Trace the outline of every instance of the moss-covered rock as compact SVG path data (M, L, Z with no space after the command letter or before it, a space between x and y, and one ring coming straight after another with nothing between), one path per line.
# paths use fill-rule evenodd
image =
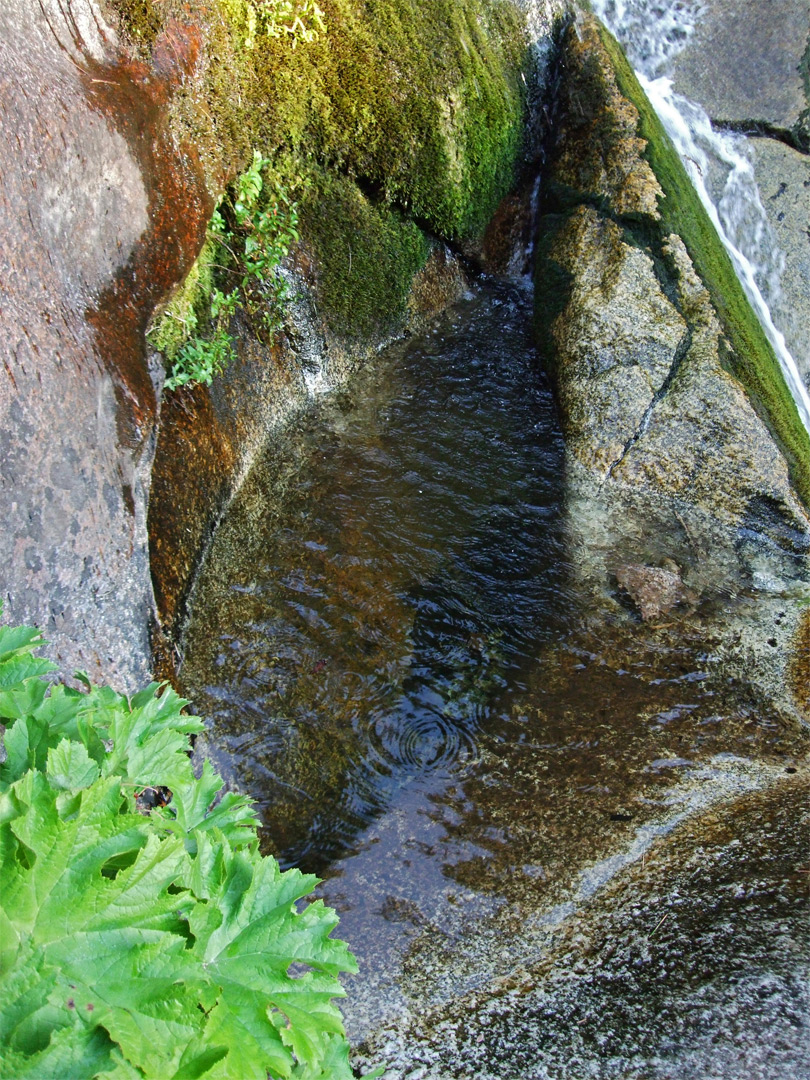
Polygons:
M334 385L382 342L459 294L463 277L436 240L475 249L494 210L514 184L520 170L526 130L526 98L536 59L529 48L524 8L515 0L319 0L295 0L281 21L263 18L271 8L248 0L107 0L123 38L152 71L173 72L176 41L197 40L196 60L174 75L167 119L177 141L194 147L214 198L259 154L266 162L264 185L279 187L298 205L301 240L289 261L290 311L275 344L260 343L240 318L230 326L238 358L209 390L191 391L164 403L149 510L152 563L161 618L170 632L178 630L191 581L220 514L270 427L303 405L311 388ZM190 320L205 324L211 289L217 285L205 253L171 301L152 341L170 358Z
M382 203L375 203L365 196L354 183L342 175L321 173L307 195L302 212L302 223L314 255L317 269L316 291L330 327L334 332L351 337L366 337L388 331L403 319L414 276L425 265L431 246L425 235L416 225Z
M743 386L758 414L778 443L788 462L792 481L806 505L810 505L810 437L803 424L774 352L746 297L732 264L677 154L619 46L606 30L601 30L601 40L616 72L616 82L623 94L633 101L639 112L639 132L646 142L645 153L666 195L660 202L663 235L676 234L681 237L697 272L707 289L731 347L725 358L728 368Z
M791 490L810 502L810 443L772 349L745 296L728 257L676 153L615 40L589 16L567 32L562 62L565 73L558 138L546 191L547 235L541 237L537 295L540 323L546 322L542 345L557 382L565 423L580 461L623 487L673 496L700 505L729 523L740 523L753 499L766 496L802 534L808 523ZM658 355L669 357L670 368L642 388L639 374L652 372Z
M204 55L197 72L174 104L174 122L199 147L213 186L245 164L255 146L268 156L293 154L292 171L302 176L311 162L365 181L387 203L399 205L440 235L458 240L479 233L512 183L524 133L525 77L531 68L524 22L517 4L503 0L323 0L323 29L292 47L289 35L270 36L245 19L251 3L219 0L215 4L167 2L158 6L149 0L112 0L124 27L140 49L154 56L174 19L195 20L203 29Z

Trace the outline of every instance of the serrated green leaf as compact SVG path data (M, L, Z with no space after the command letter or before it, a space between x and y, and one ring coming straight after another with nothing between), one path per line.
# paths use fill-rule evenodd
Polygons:
M15 686L0 690L0 717L7 720L14 720L25 717L35 712L41 705L48 690L47 684L38 677L38 672L27 678L23 682Z
M5 659L0 664L0 689L7 692L16 688L20 688L27 679L38 678L54 670L54 665L47 660L26 655Z
M194 947L212 981L223 991L217 1006L219 1022L231 1026L238 1023L268 1058L278 1057L280 1044L289 1047L297 1057L306 1058L316 1052L323 1032L342 1033L342 1020L331 1000L344 994L336 975L343 971L356 971L356 965L345 944L329 937L338 918L319 901L298 912L294 902L310 892L317 879L294 870L282 874L274 860L260 857L255 849L233 852L223 839L222 882L208 907L215 902L219 920L202 919L197 909L192 913L189 926L196 939ZM298 978L291 978L287 972L294 961L313 969ZM274 1022L268 1009L284 1012L285 1023ZM273 1067L283 1075L288 1075L277 1062ZM293 1057L286 1055L288 1071Z
M87 1029L77 1021L74 1026L61 1028L54 1031L48 1044L43 1050L31 1056L8 1049L0 1050L0 1076L9 1080L80 1080L106 1073L113 1044L104 1030L99 1028Z
M48 727L47 722L34 716L25 716L15 721L5 732L4 741L7 757L0 767L0 784L5 789L21 777L27 770L44 767L48 749Z
M220 1000L210 1014L208 1021L209 1037L228 1048L228 1054L215 1065L209 1075L212 1080L265 1080L269 1072L276 1076L289 1077L294 1063L290 1053L283 1045L281 1039L261 1011L254 1013L242 1006L233 1010L225 1000Z
M99 776L99 767L90 757L86 749L82 744L64 739L56 747L49 750L47 758L47 775L53 787L60 790L81 790L90 786Z
M8 657L20 652L29 652L35 648L40 647L46 643L39 629L31 626L21 625L16 627L0 626L0 663L4 662Z
M326 1034L323 1038L317 1057L296 1065L291 1074L292 1080L355 1080L355 1074L349 1062L349 1047L345 1039L339 1036ZM371 1080L382 1075L385 1069L379 1068L364 1076L361 1080Z
M207 1039L198 1039L189 1043L182 1057L177 1070L171 1080L198 1080L202 1077L210 1075L210 1070L228 1054L228 1047L222 1044L214 1045L209 1045Z
M226 792L215 806L215 801L223 786L223 781L215 772L210 762L206 758L199 778L176 782L171 786L173 798L161 817L167 828L185 837L191 837L190 850L195 850L199 833L208 833L218 829L227 839L232 847L244 846L256 839L256 818L250 798L231 792Z
M299 912L296 906L318 880L293 870L282 874L276 862L260 856L255 837L257 821L249 800L230 791L220 797L222 782L208 762L196 779L190 765L188 735L203 728L199 718L183 714L187 701L155 682L129 699L107 687L90 687L86 693L41 682L39 660L29 654L42 640L30 627L17 632L0 629L0 664L7 677L0 698L11 713L0 794L0 1050L2 1075L42 1080L105 1075L111 1080L263 1080L273 1074L320 1077L342 1078L347 1054L341 1019L331 1000L343 993L336 976L356 968L345 944L328 937L338 918L318 902ZM170 786L170 805L145 816L134 812L134 785ZM289 969L294 961L308 969L294 978Z
M13 968L0 981L0 1045L24 1052L37 1052L42 1046L32 1045L23 1031L22 1038L19 1033L36 1013L45 1007L56 982L56 974L53 970L43 972L44 956L42 948L36 950L28 944L21 951Z

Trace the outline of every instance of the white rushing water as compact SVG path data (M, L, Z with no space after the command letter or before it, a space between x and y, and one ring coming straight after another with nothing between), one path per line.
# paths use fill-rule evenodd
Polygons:
M758 190L746 140L743 136L714 130L707 114L700 106L675 93L670 76L672 62L692 35L702 7L698 0L593 0L593 9L622 44L637 73L640 82L674 144L734 266L735 270L774 350L806 428L810 431L810 397L781 331L775 326L769 305L778 301L784 260L773 235Z

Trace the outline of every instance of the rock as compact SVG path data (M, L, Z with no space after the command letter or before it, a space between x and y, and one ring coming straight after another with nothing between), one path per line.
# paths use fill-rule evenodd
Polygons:
M810 787L806 770L775 777L765 790L741 788L697 818L689 815L682 795L680 823L660 835L645 854L596 894L585 910L560 927L563 904L542 917L530 910L524 954L508 977L475 984L465 996L440 1000L430 1009L401 992L416 981L414 961L393 990L405 998L394 1017L354 1054L357 1066L365 1070L384 1060L390 1079L472 1077L478 1080L531 1077L678 1080L696 1077L721 1077L733 1080L806 1077L810 1072L806 1020L810 1006L806 960L810 937L805 877ZM468 978L472 949L456 959L446 983L454 987ZM429 942L446 967L455 939ZM689 773L687 765L662 771ZM500 938L504 950L514 931Z
M637 437L647 414L672 371L687 328L685 321L661 290L650 256L626 242L621 227L589 207L578 207L555 239L548 256L571 278L571 297L564 313L556 319L553 329L557 347L555 366L559 400L570 451L605 479L622 457L629 442Z
M212 388L174 395L160 418L163 363L143 345L149 318L187 273L202 245L214 198L259 147L272 156L281 144L301 146L299 157L285 161L280 182L309 188L314 161L333 163L335 179L351 187L356 176L375 193L356 197L380 223L380 243L396 234L401 242L387 262L360 273L353 215L336 231L334 216L326 224L344 277L332 291L355 309L402 266L396 254L419 230L399 212L408 206L438 234L479 231L511 183L522 146L536 151L543 123L524 140L524 88L539 100L550 66L551 30L561 16L563 0L492 2L474 33L441 19L431 22L431 38L402 29L417 15L406 0L377 11L361 3L344 5L331 23L328 43L315 41L308 57L271 38L255 51L244 47L247 5L183 5L7 0L0 9L0 51L4 74L0 100L6 138L0 150L4 367L0 371L0 506L6 619L38 624L52 643L52 655L66 675L75 667L128 691L149 680L153 659L149 633L162 613L169 633L176 629L191 580L220 515L273 426L355 367L382 342L345 340L325 364L323 310L312 312L319 267L287 269L305 296L294 298L288 338L295 346L283 354L241 328L244 347L232 372ZM437 245L421 275L369 306L390 333L402 333L456 296L464 284L459 265ZM172 673L168 645L160 674ZM454 67L450 82L437 51ZM382 193L397 209L378 206Z
M678 570L632 564L619 567L616 572L616 578L619 585L629 596L638 609L644 621L649 621L667 613L685 598L683 583Z
M4 269L0 315L5 358L0 374L0 515L4 524L0 544L6 620L38 624L51 643L51 654L66 676L78 667L131 691L148 679L150 667L148 631L154 609L146 537L146 508L157 407L155 388L143 353L142 336L149 305L182 273L206 216L192 174L158 128L153 90L140 81L144 71L121 56L114 35L90 0L78 0L70 6L11 0L0 9L0 53L4 76L0 92L5 138L0 149L0 248ZM158 227L159 205L183 204L185 217L167 233Z
M640 112L620 95L608 48L591 19L584 19L566 34L562 53L567 87L545 204L537 276L538 318L547 322L543 345L556 385L564 429L571 454L593 474L594 480L649 504L652 496L676 500L679 511L690 504L730 529L762 529L794 551L806 551L810 542L810 519L796 494L783 454L743 387L728 369L743 372L761 362L752 385L764 386L770 360L738 351L750 347L752 314L742 298L736 310L726 304L726 323L717 314L718 292L710 293L681 237L665 229L646 201L629 198L626 177L645 177L644 192L660 192L662 205L684 193L672 177L680 165L663 142L654 155L640 135ZM701 265L712 269L726 256L707 222L691 235L691 244L702 243ZM668 185L665 196L654 176L650 180L648 159L657 160ZM605 162L621 162L612 175ZM655 133L649 119L644 130Z
M767 138L750 140L757 182L768 219L785 260L780 282L781 294L772 298L770 304L775 321L785 335L786 341L806 384L810 387L810 158L781 142Z
M806 80L810 10L809 0L780 0L766 4L750 4L735 0L711 0L703 5L693 33L671 67L676 90L705 108L716 126L727 126L752 136L772 134L777 138L751 137L748 141L764 208L786 263L781 278L782 295L767 297L776 325L782 332L806 382L810 379L810 256L807 231L810 212L810 163L805 155L810 146L810 100Z
M742 525L750 507L760 499L780 507L785 521L800 533L808 531L807 516L792 490L786 462L739 383L723 369L721 328L705 288L700 284L681 239L670 235L664 248L672 259L678 283L678 298L690 325L690 344L666 394L652 408L645 428L613 472L616 480L631 485L650 486L706 507L730 525Z
M551 192L562 202L572 205L586 201L599 205L609 205L614 214L624 217L659 220L658 199L663 192L650 166L643 156L645 142L639 135L639 113L619 91L609 57L599 43L598 32L594 20L584 19L566 33L563 68L569 72L561 88L558 108L561 120L557 127L555 166L548 180Z
M795 128L807 106L800 67L807 45L808 28L810 24L810 4L805 0L771 0L767 3L752 4L744 0L709 0L703 3L694 34L674 64L674 89L691 99L701 103L713 119L720 121L750 121L789 130Z

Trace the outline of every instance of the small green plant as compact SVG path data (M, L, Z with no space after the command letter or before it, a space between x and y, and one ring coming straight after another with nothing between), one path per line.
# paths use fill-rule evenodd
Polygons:
M53 666L33 653L43 642L37 629L0 627L0 714L5 724L5 757L0 768L0 1075L18 1080L58 1080L103 1077L109 1080L279 1080L351 1080L342 1020L332 1000L343 994L338 975L357 968L346 944L330 936L338 917L319 901L300 906L318 879L295 870L281 872L275 860L258 852L255 815L247 798L222 789L222 781L207 761L196 778L189 757L188 736L203 729L200 720L183 712L187 703L169 687L153 684L130 698L85 680L84 692L42 681Z
M219 373L233 360L235 355L230 335L224 327L218 326L210 338L195 337L191 338L183 344L174 362L171 375L165 382L165 389L173 390L189 383L211 385L213 376Z
M293 49L299 41L310 42L325 30L323 12L314 0L225 0L232 18L241 18L246 28L245 47L249 49L255 48L258 35L263 33L269 37L288 37Z
M243 310L257 335L269 344L281 325L288 289L279 267L299 237L297 206L282 183L267 183L270 161L254 150L252 162L217 203L208 227L206 244L182 287L149 333L150 340L172 367L164 387L169 391L188 384L211 384L214 375L222 371L236 354L230 332L231 317Z

